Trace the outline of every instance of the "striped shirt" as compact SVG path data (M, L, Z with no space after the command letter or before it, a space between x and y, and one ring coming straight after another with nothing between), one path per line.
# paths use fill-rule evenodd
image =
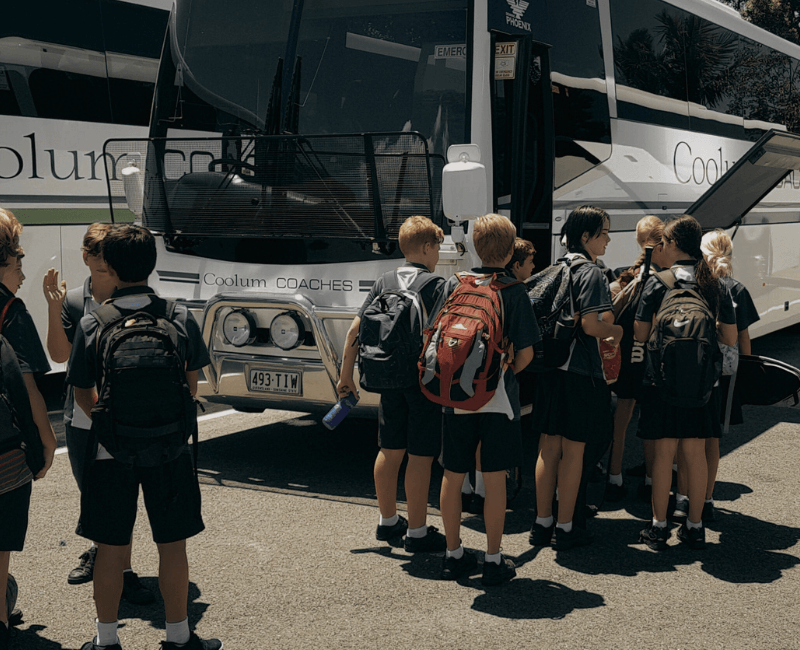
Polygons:
M0 455L0 495L16 489L32 481L34 477L27 465L25 455L23 449L15 449Z

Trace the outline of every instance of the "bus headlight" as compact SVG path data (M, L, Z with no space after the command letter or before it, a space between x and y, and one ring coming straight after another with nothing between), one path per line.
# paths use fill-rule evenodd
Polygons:
M270 326L270 336L272 341L280 348L286 350L292 349L298 345L305 336L305 329L303 323L297 315L290 312L285 312L275 317Z
M232 311L224 317L222 327L223 335L228 342L237 347L241 347L253 343L256 337L256 323L252 314L244 309Z

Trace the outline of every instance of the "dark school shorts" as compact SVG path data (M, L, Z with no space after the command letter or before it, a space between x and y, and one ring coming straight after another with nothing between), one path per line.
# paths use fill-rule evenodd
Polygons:
M639 403L640 409L639 426L637 432L637 437L647 440L704 438L721 437L719 408L720 391L715 387L708 402L703 407L693 408L682 408L671 405L662 400L658 388L653 386L644 387Z
M191 456L188 451L175 460L155 468L129 468L112 459L94 461L86 468L81 496L81 511L77 534L100 544L123 546L130 543L137 512L138 494L141 487L154 541L158 544L172 543L192 537L205 529L201 514L201 495Z
M32 480L30 482L0 496L0 551L23 551L28 525L30 500L32 489Z
M612 418L610 389L604 380L561 370L555 370L543 375L539 384L543 384L537 393L537 401L534 405L534 424L541 433L552 436L561 436L571 441L584 443L609 439L612 434Z
M451 413L445 413L443 431L441 463L445 469L459 474L468 472L475 467L475 457L479 441L481 445L481 464L483 472L503 471L521 466L523 462L523 449L520 420L510 420L503 413L479 413L458 415Z
M440 454L442 433L442 407L426 398L417 388L404 391L392 391L381 394L379 408L379 425L378 444L383 449L395 450L406 449L409 454L426 457L436 457Z

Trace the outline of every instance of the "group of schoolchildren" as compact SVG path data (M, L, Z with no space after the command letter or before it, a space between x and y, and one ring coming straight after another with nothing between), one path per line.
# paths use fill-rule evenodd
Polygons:
M730 376L720 376L722 350L750 354L748 327L759 319L747 290L732 277L730 236L720 230L703 235L699 222L687 215L664 222L656 217L644 217L637 225L637 241L643 253L617 277L599 261L610 241L608 213L593 206L580 206L570 214L561 231L566 255L560 262L568 273L567 303L559 317L573 330L566 360L543 372L525 371L544 343L524 281L533 279L533 244L516 236L515 226L506 217L492 213L476 219L471 240L482 265L446 280L434 275L444 233L427 217L409 217L398 232L405 265L378 278L347 333L337 391L340 399L358 391L353 369L359 356L359 334L369 309L389 289L413 290L424 277L419 297L427 326L419 360L420 383L399 390L380 390L378 450L374 473L379 512L376 540L400 540L407 552L444 552L440 578L452 581L471 574L478 564L477 555L463 547L460 534L462 512L482 513L487 537L481 580L483 585L498 585L516 576L515 564L501 552L507 497L507 472L522 465L523 436L529 432L540 439L535 469L536 509L529 544L563 551L593 542L586 526L585 486L599 459L611 447L604 499L619 502L627 492L621 476L625 435L637 402L641 408L637 435L643 440L645 461L640 495L652 504L652 519L640 533L638 541L660 552L671 536L668 513L673 483L677 475L672 519L683 519L676 537L693 550L705 547L705 522L714 521L713 492L720 455L721 422L740 424L743 415L734 390L727 400ZM493 395L478 407L463 408L435 398L426 388L426 362L434 346L462 346L455 334L447 341L437 339L456 292L473 293L478 285L491 286L501 295L502 361ZM666 296L673 300L693 300L710 316L714 349L711 355L713 391L697 402L668 401L647 362L646 346ZM445 534L426 522L432 462L437 458L444 469L439 502ZM405 477L408 520L396 511L397 479L406 452L409 456ZM534 398L530 425L521 426L520 387ZM623 356L615 382L611 381L605 357ZM464 388L463 376L446 380L456 392Z
M72 585L93 580L97 633L81 650L121 650L117 618L121 597L135 604L149 604L155 599L131 569L131 542L140 487L159 556L159 585L165 608L166 628L165 650L220 650L223 646L219 639L203 640L190 630L187 613L189 580L186 540L204 530L196 465L186 441L196 426L195 395L199 370L210 360L195 318L183 307L159 298L146 282L157 264L154 235L139 225L92 224L84 237L82 252L90 274L83 286L68 291L53 268L44 276L43 289L50 313L46 344L53 361L67 362L67 396L64 411L69 459L80 493L80 515L76 532L93 543L67 578ZM16 583L9 574L10 551L22 551L26 535L32 481L44 478L53 461L56 441L36 379L51 369L32 320L23 303L14 297L24 279L21 266L24 253L20 245L21 224L9 210L0 209L0 325L4 339L13 349L27 394L14 401L9 418L1 423L0 440L8 441L0 453L0 650L9 648L10 622L19 622L21 614L6 597L8 585ZM144 403L159 411L146 394L153 389L126 361L146 358L155 349L162 354L158 362L170 371L175 394L185 394L186 412L173 414L178 424L161 425L158 439L142 438L134 425L114 421L113 412L138 411L144 417L161 417L160 413L149 413ZM134 463L121 441L140 436ZM12 392L14 381L3 363L4 391ZM110 379L111 375L134 380L115 386ZM25 426L25 411L30 410L34 427ZM27 434L32 427L39 437Z

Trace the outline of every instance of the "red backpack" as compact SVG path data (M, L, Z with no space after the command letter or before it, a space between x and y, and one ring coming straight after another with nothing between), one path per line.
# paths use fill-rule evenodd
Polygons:
M456 273L459 283L447 299L431 327L426 329L423 350L419 361L420 385L423 394L434 403L475 412L488 403L494 394L501 376L501 359L508 346L503 336L504 310L501 290L518 283L514 281L504 282L496 274L486 275Z

